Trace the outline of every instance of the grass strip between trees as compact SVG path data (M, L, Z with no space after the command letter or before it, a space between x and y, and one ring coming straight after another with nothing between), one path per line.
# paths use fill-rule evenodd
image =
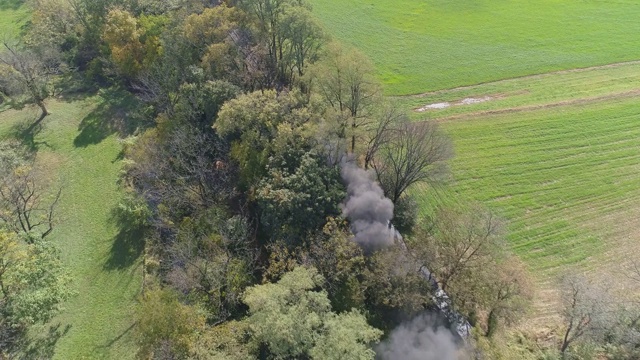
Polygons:
M0 136L5 137L14 136L38 150L38 158L63 184L63 193L58 211L60 223L51 235L52 240L62 251L64 259L74 278L73 286L78 294L65 305L66 310L56 319L63 327L70 325L68 333L59 340L54 358L61 359L105 358L122 359L133 358L136 348L132 338L133 319L132 313L141 284L141 262L138 258L141 247L126 236L127 232L111 220L112 211L119 203L122 193L117 182L121 164L120 157L121 145L108 129L86 125L98 116L105 116L97 119L104 123L109 121L110 112L96 113L106 101L99 96L70 102L54 101L48 102L52 113L42 123L42 127L25 134L24 130L37 116L36 110L29 108L20 111L8 110L0 113Z

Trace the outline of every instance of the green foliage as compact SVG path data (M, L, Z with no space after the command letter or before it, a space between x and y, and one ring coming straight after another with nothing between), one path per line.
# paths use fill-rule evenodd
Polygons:
M339 314L330 314L324 320L325 333L317 339L316 344L309 352L311 359L326 359L330 360L347 359L357 360L372 359L375 357L375 352L370 348L370 344L378 341L382 333L381 331L370 326L367 322L366 317L356 310Z
M223 3L218 6L205 9L201 14L192 14L185 19L183 27L183 35L193 53L194 60L198 62L207 72L210 77L229 80L238 83L242 82L241 78L242 60L239 55L237 47L229 34L239 28L239 23L241 16L241 11L234 7L230 7Z
M324 35L321 28L310 14L306 1L296 0L240 0L237 5L246 12L250 18L253 31L262 42L262 46L266 47L264 56L267 68L265 75L267 84L271 86L286 86L292 84L295 78L303 75L308 65L316 60L324 40Z
M3 6L0 10L0 16L3 20L0 24L0 34L4 34L5 39L10 38L17 39L21 33L21 30L24 29L25 24L30 20L31 14L28 7L21 1L11 1L15 6L7 5L9 6Z
M342 152L356 153L356 147L360 148L360 143L369 125L375 122L372 118L376 106L381 103L379 83L374 79L373 66L368 59L355 49L348 49L337 43L332 43L327 49L323 57L310 70L307 79L307 86L323 101L327 108L323 114L328 125L327 135L338 140L339 145L335 146Z
M324 281L314 268L309 269L298 267L284 275L281 280L274 284L260 285L247 289L243 300L249 307L249 316L246 320L255 339L267 345L273 355L280 358L298 358L306 355L314 359L373 359L375 354L367 345L378 340L382 333L368 325L365 318L356 310L347 313L337 314L333 313L326 292L317 290Z
M47 241L38 239L28 242L19 241L16 237L4 232L0 233L0 355L10 355L13 351L24 350L20 348L29 328L35 324L45 324L62 309L62 303L70 297L73 293L70 287L71 279L60 258L59 250Z
M352 235L345 221L329 217L321 233L316 235L311 238L307 257L309 262L322 274L325 279L326 286L333 309L339 312L346 311L352 308L365 309L365 286L362 281L365 271L366 260L361 247L351 240Z
M187 83L180 86L176 95L177 99L173 109L172 117L171 121L177 123L176 126L180 126L181 122L189 122L202 131L210 131L210 127L216 120L219 111L224 103L234 98L240 93L240 89L236 86L225 81L216 80L203 82Z
M393 224L397 231L406 236L411 234L417 222L418 218L419 205L415 199L410 195L403 195L394 205L394 213Z
M150 224L152 214L144 199L137 197L131 194L124 197L117 207L114 212L114 216L120 221L126 222L130 227L137 228L143 228L149 226Z
M79 25L70 1L62 0L36 0L30 1L31 11L31 22L24 39L30 44L39 46L44 45L58 47L68 46L71 41L77 41L75 31Z
M18 141L14 140L7 140L3 141L0 141L0 179L10 175L19 167L28 165L33 159L33 154L31 154L25 146Z
M226 103L219 112L218 119L213 126L219 135L230 139L232 143L231 156L240 165L241 184L247 188L256 184L259 179L266 175L266 165L270 156L281 153L291 148L305 149L307 140L312 134L313 125L318 121L317 115L306 106L306 100L301 93L294 91L279 94L273 90L268 90L242 95Z
M138 21L138 25L142 32L142 35L140 39L144 44L147 39L155 37L155 38L159 38L162 34L166 27L170 22L171 18L167 14L160 15L144 14L144 13L139 16Z
M143 27L139 24L137 19L127 11L119 9L111 9L106 16L106 21L102 36L103 39L109 48L111 58L123 79L132 80L144 69L148 67L159 55L161 50L158 34L166 21L162 18L155 18L145 17Z
M204 319L197 310L189 306L182 304L171 290L161 289L149 289L144 294L137 312L138 323L136 327L139 348L138 357L142 359L149 359L170 355L185 359L189 353L192 339L196 332L202 330L204 325Z
M256 358L255 354L258 353L257 344L250 339L248 335L249 331L248 324L242 321L234 321L232 320L208 329L198 336L192 347L190 358L200 360L246 360Z
M268 174L257 185L255 197L260 209L261 224L274 239L284 240L289 243L301 242L306 235L322 227L329 216L337 216L340 212L338 205L345 196L344 188L341 183L338 168L327 166L325 161L316 152L306 152L302 150L291 149L268 160Z
M167 278L170 283L183 294L187 294L190 298L201 303L208 311L207 317L209 321L218 323L238 314L241 295L245 288L252 283L253 259L254 255L249 243L249 229L246 220L237 216L226 219L224 213L212 207L193 218L185 218L176 233L176 240L169 250L171 262L175 264L169 271Z
M422 264L411 257L399 246L393 246L375 253L367 259L367 266L362 275L362 283L365 289L366 305L370 312L373 324L387 331L396 326L399 317L405 317L410 318L425 310L432 302L430 284L423 277L419 270Z

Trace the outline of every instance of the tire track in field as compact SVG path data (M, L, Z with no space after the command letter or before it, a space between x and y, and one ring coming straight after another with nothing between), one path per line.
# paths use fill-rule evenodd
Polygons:
M618 62L602 65L569 69L530 75L519 76L492 81L481 82L472 85L468 85L445 89L438 90L417 94L393 96L399 98L419 98L451 92L473 89L482 85L499 84L516 80L529 80L538 79L550 76L591 71L596 70L614 68L632 65L636 65L640 64L640 60L634 60L632 61Z
M508 114L513 113L532 111L566 106L583 105L606 101L613 100L640 97L640 88L617 93L600 96L581 98L541 104L520 106L500 109L478 111L454 115L438 118L428 119L422 121L428 121L433 120L439 122L445 122L462 119L492 115Z

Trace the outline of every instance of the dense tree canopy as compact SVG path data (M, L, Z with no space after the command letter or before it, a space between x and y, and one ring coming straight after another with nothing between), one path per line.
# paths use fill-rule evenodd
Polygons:
M20 237L0 230L0 355L11 358L14 352L20 350L30 327L36 324L45 324L62 309L62 303L73 294L70 285L71 279L63 266L59 256L59 252L50 242L40 239L24 241Z
M367 324L366 318L356 310L339 314L332 313L330 302L325 292L314 290L322 286L323 278L312 268L297 267L292 271L287 273L276 283L256 286L247 290L244 300L249 307L249 316L247 320L253 337L267 345L271 353L279 358L292 358L309 357L313 359L373 359L375 354L367 345L377 340L382 332Z
M118 213L136 230L128 232L142 244L144 283L135 317L140 359L374 359L375 345L403 321L430 318L419 315L431 311L440 312L435 294L446 290L452 309L466 317L476 329L468 338L490 338L522 317L532 293L525 267L507 251L501 224L491 212L480 206L442 207L420 213L412 188L417 184L446 185L447 165L453 154L450 139L431 121L412 122L407 114L384 97L372 64L362 53L331 40L317 22L305 0L108 0L33 0L33 18L21 47L4 46L0 90L6 95L27 97L47 114L46 101L51 92L50 74L84 89L114 88L140 99L136 113L141 122L125 116L133 129L123 144L124 166L121 183L127 193ZM0 144L0 348L27 332L31 324L47 322L69 295L67 278L54 246L46 240L55 223L53 213L61 192L52 191L38 171L34 156L24 148ZM585 320L594 310L589 298L575 299L589 308L569 304L565 311L566 349L590 332ZM625 334L638 327L630 312L624 312L616 329ZM342 170L351 166L359 172L362 181L354 183ZM381 247L366 247L367 237L384 237ZM74 70L69 79L57 76L65 65ZM52 46L57 57L44 57L43 44ZM363 217L355 219L347 205L356 206ZM610 339L628 339L612 331ZM425 265L432 277L425 280Z

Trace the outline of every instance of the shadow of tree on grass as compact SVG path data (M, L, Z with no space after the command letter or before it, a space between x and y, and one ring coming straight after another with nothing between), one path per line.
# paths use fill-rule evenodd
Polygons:
M17 140L25 146L29 150L33 152L37 152L41 146L50 147L50 145L45 141L40 141L36 140L37 135L43 130L42 120L38 120L34 121L27 121L18 123L12 126L7 133L7 137Z
M128 212L124 210L121 206L118 206L111 211L110 223L117 227L118 232L113 241L112 247L108 257L104 265L104 270L116 270L125 269L133 265L142 254L144 249L144 240L146 227L133 219Z
M58 340L67 334L71 328L70 323L64 326L60 323L54 325L50 325L46 334L37 337L31 338L27 341L25 348L24 358L29 359L51 359L53 357Z
M125 137L136 133L139 129L144 128L150 124L144 121L144 117L141 110L141 103L131 94L125 90L117 88L110 88L99 91L100 95L103 100L95 109L82 120L79 126L80 133L74 140L75 147L85 147L91 145L98 144L110 135L115 134Z
M95 349L103 349L112 347L114 344L118 342L125 336L130 332L131 332L138 322L136 321L135 321L121 333L112 339L105 343L105 345L97 346L96 345Z
M54 92L53 96L62 101L68 102L81 101L97 95L100 89L100 84L89 80L79 73L75 71L71 71L61 75L54 80Z
M0 10L16 10L21 7L24 3L26 1L22 0L0 0Z

